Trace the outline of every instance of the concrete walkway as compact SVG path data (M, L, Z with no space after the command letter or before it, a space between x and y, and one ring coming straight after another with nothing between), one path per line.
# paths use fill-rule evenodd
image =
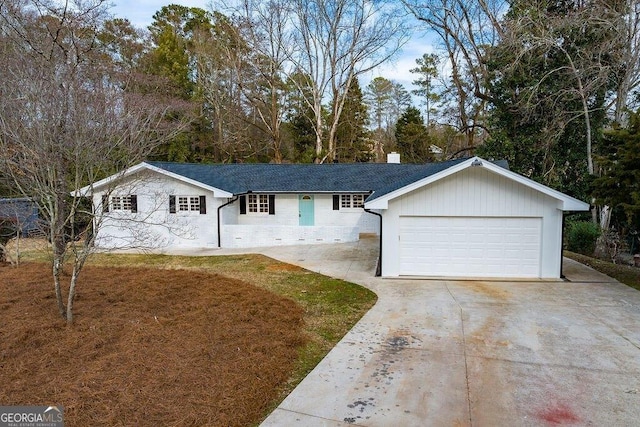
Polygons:
M558 425L637 426L640 421L640 293L571 260L566 260L564 271L568 281L543 281L513 282L383 279L373 277L377 250L375 238L350 244L268 248L254 251L328 275L358 283L375 291L379 298L377 303L264 422L262 426L462 426L525 426Z

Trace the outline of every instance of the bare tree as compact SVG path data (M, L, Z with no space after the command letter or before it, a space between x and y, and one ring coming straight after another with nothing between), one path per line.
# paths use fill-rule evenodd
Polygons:
M485 128L483 121L485 117L487 102L492 98L488 90L490 76L487 64L487 48L495 45L504 32L499 19L509 6L506 0L429 0L425 1L413 0L403 0L404 4L418 20L424 23L439 37L450 67L450 84L445 86L445 98L449 93L456 104L455 115L456 127L467 136L467 147L474 147L477 134Z
M287 50L294 40L290 28L291 18L288 3L280 0L261 1L257 0L244 0L231 10L241 18L238 29L246 48L246 54L235 64L240 88L249 106L255 113L261 128L269 136L274 162L279 163L283 161L282 146L282 125L285 109L285 78L284 71L287 58Z
M52 274L59 313L70 325L73 321L73 307L78 277L92 249L96 231L90 228L94 215L99 209L76 190L139 161L160 143L170 136L172 128L165 127L166 102L129 90L132 75L121 74L100 48L96 37L107 10L107 0L78 0L61 2L50 0L32 0L20 2L0 2L0 34L3 46L0 60L5 68L0 84L0 174L21 194L37 202L52 248ZM71 275L67 284L61 270L68 260L71 266ZM63 298L63 288L66 293L66 304Z
M632 94L640 85L640 3L636 0L625 0L622 15L622 19L619 21L618 32L622 47L620 51L621 56L619 60L623 65L622 72L618 73L617 90L614 102L614 120L621 125L626 125L624 118L629 104L634 102L629 98ZM630 108L635 111L638 105L634 105Z
M300 90L310 108L314 114L314 127L316 135L316 162L334 159L336 146L336 133L349 88L358 76L369 71L394 56L407 39L408 29L401 12L390 2L376 2L368 0L296 0L290 2L291 18L291 27L295 34L294 42L288 47L289 73L297 73L309 79ZM325 117L323 105L327 101L331 103L332 111ZM326 123L327 116L331 118L330 123ZM305 91L308 86L312 91Z

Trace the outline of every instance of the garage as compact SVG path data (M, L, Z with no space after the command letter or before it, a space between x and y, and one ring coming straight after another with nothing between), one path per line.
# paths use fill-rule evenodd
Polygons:
M534 278L540 277L541 228L542 218L458 217L442 217L402 216L400 220L400 261L400 275L417 276Z
M413 180L408 177L370 195L365 202L365 209L381 216L379 275L385 277L411 276L416 277L557 279L561 278L562 262L563 219L566 212L589 210L588 204L508 170L507 165L495 163L475 157Z

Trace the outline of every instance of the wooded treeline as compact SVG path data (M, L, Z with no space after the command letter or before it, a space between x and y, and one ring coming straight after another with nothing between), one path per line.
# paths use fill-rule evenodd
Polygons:
M128 20L103 14L82 36L91 41L91 64L123 77L118 89L129 96L156 97L165 109L161 128L180 130L156 144L149 157L159 160L202 162L343 162L384 161L387 152L399 151L404 162L436 161L469 154L509 160L512 169L554 188L604 207L593 216L607 229L612 209L628 222L637 224L637 201L618 201L620 191L638 199L637 180L630 179L623 189L614 177L638 174L635 161L618 161L632 155L636 123L632 116L638 108L640 8L638 0L444 0L384 2L365 0L240 0L211 10L169 4L156 12L148 29L135 28ZM59 8L67 8L77 14L108 9L105 1L0 0L2 37L14 38L9 9L18 9L37 17L35 26L60 19ZM413 92L391 78L381 76L362 83L380 65L395 57L413 30L430 33L437 44L416 61ZM7 74L3 80L9 87L22 84Z
M447 122L466 135L469 146L475 147L475 153L484 157L508 160L512 169L547 185L593 204L592 221L608 231L612 225L622 234L636 240L640 222L640 170L637 110L639 106L640 4L637 0L476 0L437 0L423 1L403 0L414 16L437 36L444 58L450 68L442 95L450 109Z
M256 1L246 0L225 13L169 4L156 12L147 32L133 27L128 21L116 18L106 22L98 37L106 46L111 57L129 69L165 81L161 88L168 95L193 105L188 114L190 126L177 138L162 146L155 154L155 158L176 161L211 162L275 162L370 161L375 155L368 129L369 120L359 77L395 55L408 35L408 28L393 5L365 0L351 1Z
M638 224L637 200L620 201L619 192L640 197L637 180L612 178L628 174L637 176L639 166L633 162L628 144L636 126L630 116L638 108L640 11L638 0L561 0L551 1L457 0L403 1L403 5L417 20L419 29L430 31L437 39L436 50L416 59L414 99L420 104L414 107L408 89L388 78L378 77L362 88L359 77L392 57L408 35L408 18L391 4L340 0L256 1L244 0L222 13L171 5L158 10L149 29L151 41L143 47L136 66L148 73L171 80L175 93L198 106L190 129L158 151L156 156L172 160L201 161L325 162L384 161L385 153L398 150L405 162L425 162L472 154L508 160L514 170L557 189L597 205L592 218L607 230L613 211L616 224Z

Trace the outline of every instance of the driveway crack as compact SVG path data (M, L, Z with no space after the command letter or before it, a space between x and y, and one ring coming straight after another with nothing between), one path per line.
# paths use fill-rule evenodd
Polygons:
M459 302L455 297L451 291L447 283L445 281L445 286L447 290L451 297L458 307L460 312L460 316L462 337L463 349L463 353L465 368L465 376L467 393L467 397L469 418L469 425L473 426L472 418L471 405L470 389L469 372L467 358L467 350L465 330L463 308Z
M640 350L640 347L608 322L600 316L588 308L590 307L584 307L584 310L595 319L596 319L602 324L609 329L616 335L620 337L637 349Z

